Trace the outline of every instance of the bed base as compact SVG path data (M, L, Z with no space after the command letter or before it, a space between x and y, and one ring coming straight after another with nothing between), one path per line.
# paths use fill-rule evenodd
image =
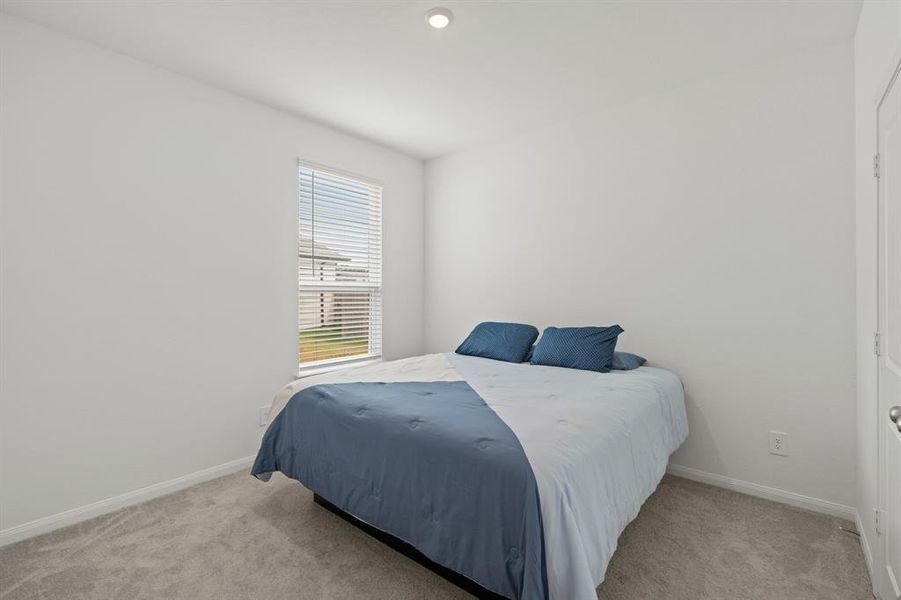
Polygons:
M363 521L337 507L319 495L314 493L314 502L338 516L403 555L413 560L446 580L478 598L488 600L506 600L506 597L489 590L460 574L431 560L410 544Z

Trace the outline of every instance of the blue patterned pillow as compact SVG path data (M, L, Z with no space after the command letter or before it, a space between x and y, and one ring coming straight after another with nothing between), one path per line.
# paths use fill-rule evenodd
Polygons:
M534 350L536 345L534 343L529 349L525 357L523 358L522 362L531 362Z
M531 325L514 323L483 322L477 325L462 344L456 349L456 353L518 363L523 362L538 336L538 329Z
M563 328L549 327L545 329L539 342L534 349L531 364L562 367L603 372L608 372L611 368L617 338L624 330L618 325L607 327L573 327Z
M646 363L646 359L638 355L626 352L614 352L611 370L632 370L637 368Z

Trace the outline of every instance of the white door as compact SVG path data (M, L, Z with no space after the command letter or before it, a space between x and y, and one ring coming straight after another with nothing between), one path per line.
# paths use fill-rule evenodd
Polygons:
M878 392L879 396L877 418L880 453L880 519L883 543L882 551L884 567L877 567L875 586L880 589L884 600L901 598L901 82L896 74L878 108L878 181L879 226L878 231L878 317L879 321Z

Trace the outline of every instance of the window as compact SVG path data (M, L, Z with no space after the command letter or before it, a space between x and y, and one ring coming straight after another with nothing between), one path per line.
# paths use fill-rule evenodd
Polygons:
M380 356L382 320L381 257L381 187L374 184L301 164L299 168L299 317L298 352L300 366L306 367Z

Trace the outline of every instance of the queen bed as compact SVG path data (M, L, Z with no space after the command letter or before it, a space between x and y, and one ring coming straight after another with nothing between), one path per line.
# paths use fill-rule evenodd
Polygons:
M273 401L269 425L251 473L265 481L277 470L314 491L317 501L414 550L423 557L491 593L510 598L568 600L593 599L622 532L660 482L670 455L687 438L688 430L681 380L668 370L644 366L630 371L600 372L511 362L450 353L414 357L300 379L282 389Z

